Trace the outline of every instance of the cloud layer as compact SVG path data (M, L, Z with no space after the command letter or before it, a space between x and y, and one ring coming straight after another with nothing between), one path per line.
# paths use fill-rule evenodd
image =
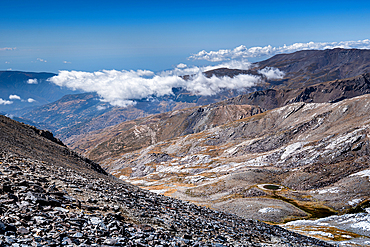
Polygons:
M28 79L27 82L29 84L38 84L38 83L37 79Z
M265 76L268 80L281 79L284 77L285 73L276 68L269 67L265 67L264 69L257 71L261 74Z
M14 103L13 102L8 100L3 100L5 99L0 98L0 105L6 105Z
M37 58L37 61L44 62L46 63L47 61L43 59L39 58Z
M266 56L272 56L276 54L285 53L289 53L301 50L312 50L310 49L320 50L338 48L351 48L366 49L370 49L370 42L369 38L364 40L354 41L328 42L319 42L299 43L295 43L291 45L286 45L279 47L272 47L271 45L263 47L254 47L248 48L243 45L241 45L233 49L227 49L215 51L210 51L208 52L204 50L200 51L200 52L189 57L189 59L198 60L205 60L213 62L220 62L222 61L243 59Z
M231 68L246 69L250 67L250 63L239 61L232 61L215 66L199 67L188 67L184 65L169 71L165 71L155 74L154 72L147 70L128 71L106 70L91 73L79 71L60 71L58 75L48 79L57 85L75 90L82 90L86 92L96 92L101 97L103 101L115 106L126 106L135 104L134 99L140 99L152 96L158 96L171 95L173 87L181 87L197 95L213 95L223 89L237 89L248 88L253 86L260 82L261 77L250 75L238 75L233 78L227 77L219 78L215 76L208 78L204 76L202 72L207 70L219 68ZM184 75L191 75L191 80L186 80L179 76ZM276 71L266 71L266 74L273 76Z
M21 100L21 97L17 95L10 95L9 98L11 100Z
M11 50L9 51L14 50L16 49L16 47L12 48L8 47L2 47L4 48L0 48L0 51L4 51Z

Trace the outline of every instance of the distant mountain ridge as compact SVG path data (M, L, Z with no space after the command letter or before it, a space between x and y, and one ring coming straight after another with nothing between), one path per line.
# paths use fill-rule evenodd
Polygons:
M204 73L209 77L213 75L225 75L231 77L241 74L257 74L259 70L263 69L267 67L276 68L284 72L285 74L284 78L280 80L274 80L270 81L271 87L288 88L297 88L311 85L319 83L339 79L343 79L358 76L358 75L370 72L370 50L364 49L349 49L335 48L337 49L317 50L304 50L286 54L279 54L260 62L253 63L251 68L247 70L229 69L222 68L208 71Z
M42 124L62 139L66 139L72 136L81 134L100 129L127 121L147 116L153 114L157 114L190 107L209 104L251 91L257 90L257 88L249 88L243 91L233 90L225 90L214 96L207 96L193 95L185 90L175 88L173 95L135 100L136 104L131 106L123 107L114 107L105 102L100 101L98 95L94 93L90 93L67 95L56 101L39 107L29 111L19 111L23 118L30 119L38 124Z
M13 102L12 104L0 105L0 110L12 114L15 110L19 110L25 108L31 108L49 103L59 99L67 94L78 93L78 92L66 88L62 88L46 80L56 75L53 73L48 73L40 72L42 73L14 71L0 71L0 97L4 100L9 100ZM20 99L9 99L9 95L16 95L20 97Z
M258 68L272 67L277 68L285 72L284 80L284 84L290 88L295 88L312 85L322 82L353 77L362 74L370 72L370 50L364 49L349 49L335 48L337 49L317 50L305 50L299 51L289 54L278 54L266 60L256 63Z
M331 81L297 89L270 89L259 91L244 95L239 96L205 106L185 109L154 115L125 122L99 130L80 135L75 135L65 140L68 145L92 159L101 162L107 161L112 162L115 158L128 152L163 141L182 136L199 132L243 118L297 102L316 103L322 103L329 102L334 103L346 99L370 93L370 74L368 73L355 77L346 79ZM134 133L140 133L140 137Z
M370 93L370 73L366 73L361 75L350 78L325 82L305 87L290 89L282 88L262 90L228 99L214 104L217 105L244 105L246 104L259 106L268 110L272 109L296 102L302 102L311 103L309 102L320 103L329 102L334 103L346 99Z
M144 117L155 114L197 106L207 105L238 96L243 99L245 104L254 104L266 109L271 109L282 104L274 102L272 94L283 93L287 96L282 97L278 96L281 100L294 92L287 92L291 89L295 90L322 82L351 77L370 72L370 50L350 49L332 49L330 50L310 50L300 51L290 54L280 54L266 60L253 64L251 68L246 70L221 68L203 72L208 77L216 76L221 77L233 77L240 74L251 74L263 77L259 70L269 67L277 68L285 73L284 78L271 80L251 88L247 88L243 91L237 90L224 90L213 96L201 96L192 94L181 88L173 88L173 94L161 97L152 97L136 100L137 105L125 107L113 107L106 103L101 101L96 93L74 94L37 108L20 110L15 115L22 118L27 122L51 130L55 135L64 140L86 133L118 124L122 122ZM255 92L254 99L245 100L246 95L251 92ZM259 102L260 98L266 99L264 103ZM191 74L186 79L191 81Z
M119 157L125 153L134 151L162 141L195 133L239 119L258 114L263 112L262 108L246 105L225 105L218 106L208 105L201 107L195 107L158 114L125 122L99 130L90 132L86 134L71 137L65 141L70 147L98 162L108 160L113 160Z

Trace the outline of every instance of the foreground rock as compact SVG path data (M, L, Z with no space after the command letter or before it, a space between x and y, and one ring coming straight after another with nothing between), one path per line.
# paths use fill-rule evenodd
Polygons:
M62 245L73 246L227 246L331 246L324 242L289 232L277 226L272 226L253 220L245 220L233 215L215 211L188 203L158 195L115 180L78 172L73 169L58 167L39 161L27 158L22 158L3 151L0 156L0 179L2 186L0 201L0 243L4 246L58 246Z

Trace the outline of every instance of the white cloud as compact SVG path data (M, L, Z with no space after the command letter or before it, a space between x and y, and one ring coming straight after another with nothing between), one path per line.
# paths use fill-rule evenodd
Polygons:
M37 101L33 99L31 99L33 98L29 98L26 100L30 103Z
M103 110L107 109L107 107L105 106L98 105L96 108L98 109L96 110L100 110L98 111Z
M97 92L104 102L108 102L112 105L119 106L126 106L135 104L134 99L140 99L151 96L162 96L172 94L172 88L177 87L181 87L197 95L213 95L223 89L237 89L248 88L253 86L260 82L261 77L252 75L237 75L232 78L228 77L224 77L220 78L215 76L208 78L201 73L210 69L221 68L230 68L230 66L235 66L239 68L245 69L250 67L250 63L241 61L230 61L230 62L214 66L200 67L194 67L181 69L177 68L156 74L150 70L127 71L105 70L91 73L78 71L60 71L58 75L48 79L57 85L67 87L76 90L82 90L86 92ZM180 75L191 75L191 80L184 80Z
M187 65L183 63L181 63L177 65L177 68L182 69L187 67Z
M10 64L10 62L9 61L5 61L5 64Z
M11 51L16 49L16 47L12 48L8 47L3 47L5 48L0 48L0 51L5 51L10 50Z
M280 69L269 67L267 67L263 69L258 71L259 73L264 75L268 80L275 79L281 79L283 78L285 74L284 72L279 70Z
M38 83L37 79L28 79L27 82L29 84L38 84Z
M0 105L6 105L14 103L12 101L4 100L1 98L0 99Z
M295 43L291 45L286 45L279 47L273 47L270 45L263 47L255 47L247 48L245 45L241 45L233 49L227 49L215 51L210 51L208 52L204 50L200 51L200 52L189 57L189 59L200 60L205 60L214 62L218 62L236 59L244 59L256 57L267 56L272 56L276 54L285 53L289 53L301 50L320 50L338 48L351 48L366 49L370 49L370 42L369 38L364 40L352 41L330 42L317 42L299 43Z
M9 99L14 100L21 100L21 97L17 95L11 95L10 94Z
M64 61L63 62L63 63L68 64L70 64L72 62Z
M220 64L201 67L195 67L197 66L191 67L187 67L183 69L177 68L170 70L163 71L158 74L161 76L167 76L174 75L178 76L189 75L193 75L198 74L203 72L217 69L222 68L236 69L245 70L249 69L251 67L251 63L247 61L243 60L240 61L234 60L230 61L228 61Z
M39 58L37 58L37 61L44 62L46 63L47 61L43 59Z

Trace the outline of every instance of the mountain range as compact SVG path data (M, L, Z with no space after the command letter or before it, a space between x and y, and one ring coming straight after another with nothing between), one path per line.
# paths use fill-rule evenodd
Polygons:
M123 122L114 126L66 139L66 143L80 152L97 161L101 162L110 157L110 160L127 152L146 147L152 144L177 137L200 132L214 127L257 114L276 108L298 102L315 103L322 103L327 102L334 103L349 98L370 93L370 74L364 74L359 76L346 79L331 81L297 89L269 89L235 97L209 105L179 110Z
M331 49L319 51L301 51L290 54L280 54L264 61L252 64L249 70L221 68L203 72L208 77L232 77L242 74L250 74L264 78L263 82L253 87L240 90L223 90L215 95L207 96L195 95L182 88L172 88L173 94L160 97L152 97L136 100L136 105L125 107L113 107L106 102L102 102L97 94L91 93L79 94L75 92L60 99L35 108L27 108L9 112L1 110L17 117L22 121L50 130L59 138L65 140L74 136L97 130L126 121L154 114L214 103L240 95L244 95L250 92L272 89L296 89L327 81L348 78L370 72L370 54L368 50L350 49ZM276 68L285 73L284 79L267 79L259 72L266 68ZM27 84L23 74L17 81L23 81L23 86ZM64 89L54 85L52 91ZM183 77L191 81L191 75ZM8 93L16 94L16 90ZM52 83L47 81L48 85ZM5 105L0 108L4 109Z
M259 85L241 90L222 90L217 94L209 96L195 95L182 88L172 88L173 95L135 99L136 104L126 107L114 107L101 100L97 93L79 93L69 94L61 88L55 89L63 98L37 107L10 110L17 120L53 131L55 138L52 133L2 117L3 161L16 160L22 164L31 159L34 164L47 164L49 170L54 166L69 170L71 176L88 178L95 185L90 186L84 179L59 179L60 189L70 187L67 183L78 180L84 194L92 193L85 188L98 187L105 183L129 192L123 196L129 201L119 202L117 198L101 195L109 198L113 209L115 203L125 203L123 214L134 229L144 228L136 222L150 226L154 235L165 229L165 235L178 243L192 236L201 236L205 242L221 243L221 238L203 234L198 226L182 222L191 228L181 228L172 221L163 221L163 217L180 220L171 213L176 213L192 221L212 221L215 214L222 212L220 229L231 228L225 222L233 217L232 222L239 222L253 218L251 229L263 228L268 241L258 237L254 240L235 240L235 229L227 232L224 242L260 244L265 243L272 246L285 246L285 238L264 225L253 225L260 221L278 224L285 228L334 243L338 241L364 247L369 240L368 221L370 164L369 160L370 50L346 49L333 49L318 51L310 50L278 55L254 64L247 70L221 68L203 72L206 77L232 78L241 74L250 74L261 78ZM182 201L194 203L217 211L207 211L211 218L194 218L194 208L203 208ZM260 71L273 68L284 74L282 79L270 79ZM104 199L95 207L93 195L87 200L74 192L73 197L78 197L78 201L100 209L104 203ZM158 218L161 205L170 205L165 214ZM153 207L155 214L145 211L143 207ZM175 198L173 199L152 194L146 190ZM302 240L302 246L313 244L320 244ZM28 77L19 72L23 81L23 87ZM182 79L193 80L190 73ZM45 74L45 84L51 74ZM291 244L299 246L299 239ZM113 193L111 186L104 189ZM18 93L21 99L29 97ZM77 239L69 235L70 241ZM107 215L100 211L97 215ZM218 232L215 236L224 236ZM275 232L272 238L269 232ZM70 206L77 207L75 202Z
M0 110L1 111L8 114L13 114L15 110L28 109L32 108L56 101L65 95L79 92L73 91L66 88L62 88L47 80L57 74L51 73L39 73L31 72L9 71L0 71L0 98L12 102L8 104L2 104Z

